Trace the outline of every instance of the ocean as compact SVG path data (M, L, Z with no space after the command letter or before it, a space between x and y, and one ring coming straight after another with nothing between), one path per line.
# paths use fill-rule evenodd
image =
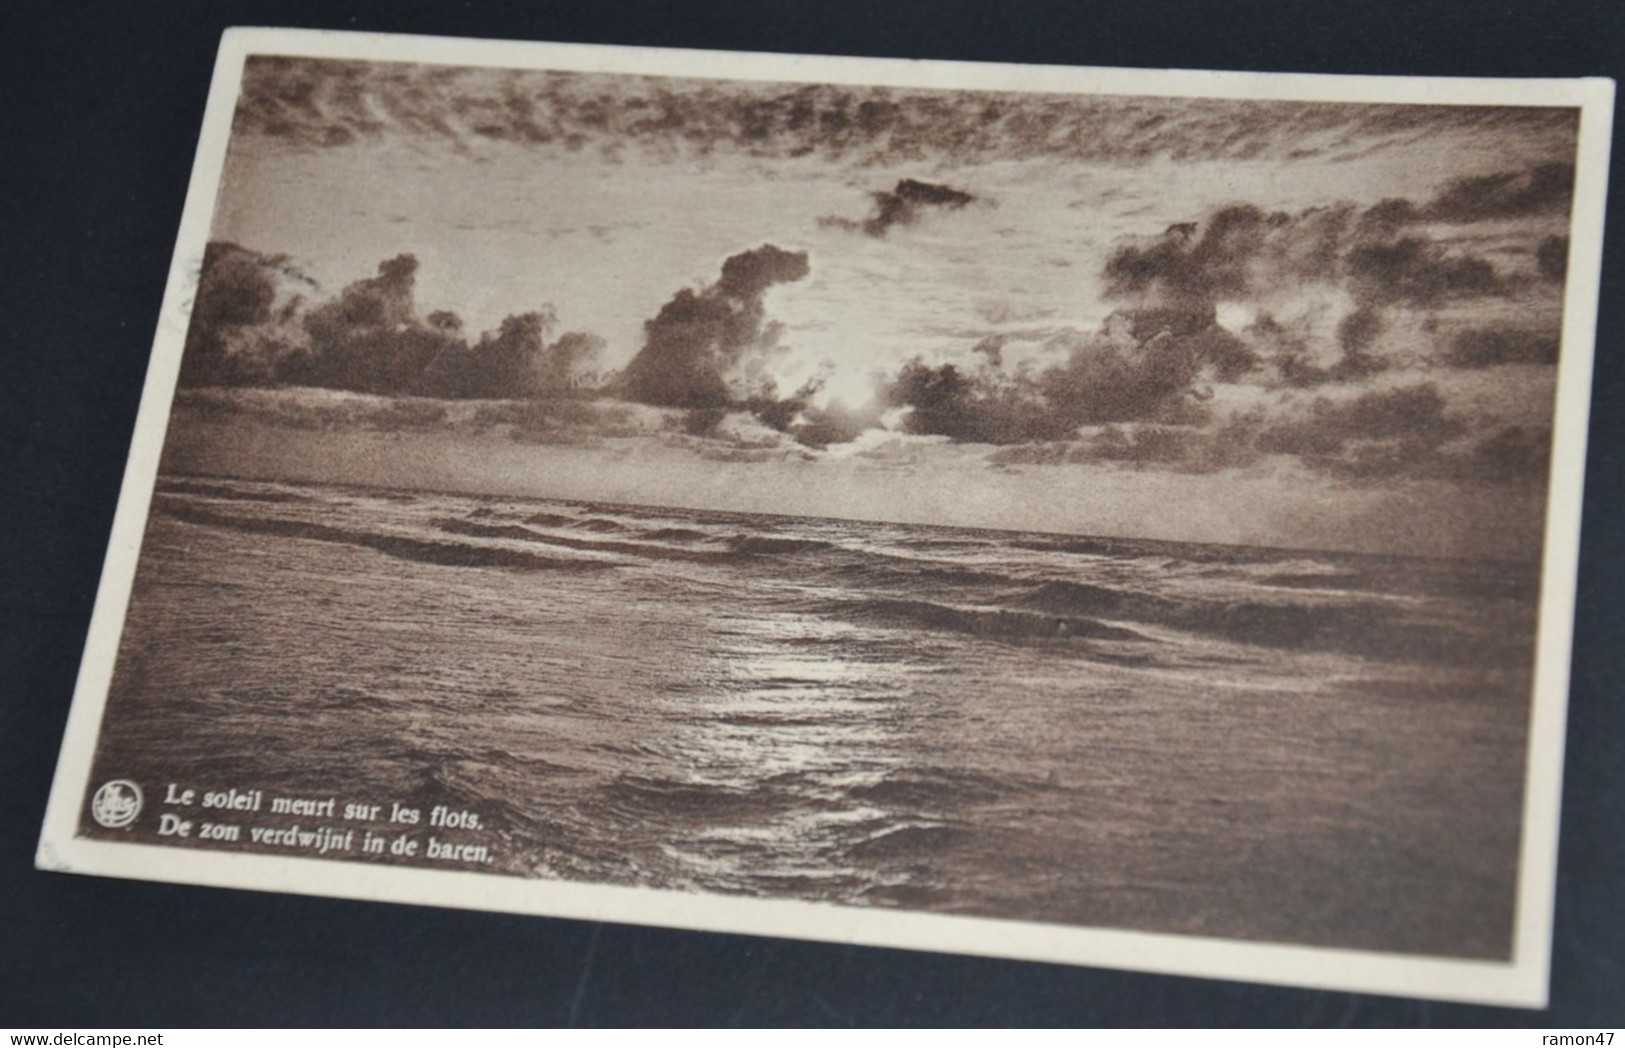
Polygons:
M158 833L167 785L474 813L484 854L449 864L490 874L1455 957L1504 958L1510 954L1539 566L1376 556L165 475L154 500L92 776L141 782L150 812L133 829L140 841L288 854L270 838L220 841ZM426 862L421 856L359 854L357 846L323 854L326 861ZM85 835L131 839L85 818ZM361 819L355 829L384 835L387 819Z

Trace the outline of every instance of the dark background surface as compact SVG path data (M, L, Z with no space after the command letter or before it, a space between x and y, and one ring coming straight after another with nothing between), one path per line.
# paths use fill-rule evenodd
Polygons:
M1378 1025L1611 1027L1625 1022L1625 677L1621 457L1625 452L1625 311L1622 299L1618 148L1598 336L1555 931L1552 1008L1539 1013L884 950L128 882L35 872L32 856L96 588L221 30L231 25L266 25L682 47L1064 64L1413 75L1554 76L1625 75L1625 6L1610 0L1535 3L1144 0L1135 3L800 0L601 0L579 3L228 0L221 2L15 4L1 10L0 296L0 978L0 1025L44 1028L337 1025Z

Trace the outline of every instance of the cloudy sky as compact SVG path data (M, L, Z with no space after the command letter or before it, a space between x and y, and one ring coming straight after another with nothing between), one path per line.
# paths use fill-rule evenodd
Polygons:
M1572 110L1182 100L745 83L256 58L247 69L183 372L170 460L182 468L771 511L1292 546L1528 558L1538 551L1577 123Z

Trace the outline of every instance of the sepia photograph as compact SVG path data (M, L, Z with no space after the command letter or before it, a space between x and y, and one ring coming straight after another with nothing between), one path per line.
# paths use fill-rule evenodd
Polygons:
M391 899L437 877L424 901L911 946L1470 998L1542 995L1594 291L1601 178L1583 163L1585 135L1606 137L1609 91L1554 82L1526 93L1316 78L1128 74L738 56L733 64L631 49L493 46L251 32L227 38L177 260L115 538L40 855L43 867ZM1262 947L1256 970L1197 951L1181 966L1136 939ZM1428 963L1438 978L1335 972L1344 952ZM1519 991L1457 975L1515 970Z

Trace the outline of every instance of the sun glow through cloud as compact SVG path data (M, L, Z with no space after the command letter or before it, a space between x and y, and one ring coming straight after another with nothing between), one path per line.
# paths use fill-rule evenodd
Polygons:
M339 426L410 429L454 459L479 441L507 440L531 459L526 487L557 482L563 449L600 460L599 487L634 494L654 467L684 475L727 467L738 483L682 488L708 506L815 511L793 492L820 491L828 513L945 521L1507 556L1536 542L1549 430L1570 180L1575 124L1569 111L1094 98L747 84L257 59L250 63L214 231L214 255L182 382L193 386L315 386L389 398L523 400L459 425L445 407L338 408L301 399L210 402L286 429L278 410L340 412ZM1381 523L1384 511L1454 501L1443 533ZM479 459L474 455L460 486L509 485ZM874 490L836 467L856 463L890 478ZM1186 503L1170 524L1153 510L1176 488ZM918 485L945 485L953 497L921 499Z

